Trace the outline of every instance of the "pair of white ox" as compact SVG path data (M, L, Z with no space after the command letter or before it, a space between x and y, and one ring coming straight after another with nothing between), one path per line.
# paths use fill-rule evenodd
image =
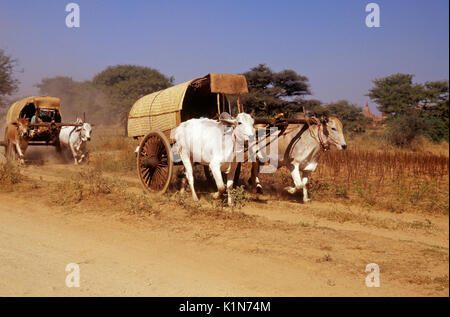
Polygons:
M253 118L249 114L241 113L234 118L229 115L221 115L219 122L204 118L188 120L175 129L172 136L176 141L173 152L178 152L185 168L185 172L192 194L193 200L198 200L194 187L193 169L192 165L194 161L205 165L209 165L217 186L218 191L212 195L216 200L225 190L221 172L224 171L228 174L226 187L228 195L228 205L232 206L233 202L230 194L233 184L237 163L236 156L242 157L244 140L254 140L248 147L256 149L256 138ZM291 195L303 188L303 202L309 202L306 185L308 181L309 174L316 169L320 153L333 144L340 150L346 148L342 124L337 118L332 117L320 123L308 126L301 124L291 124L283 131L273 133L268 137L269 143L277 139L278 145L277 157L278 161L276 168L285 166L290 170L295 186L286 188ZM260 163L257 159L252 165L252 183L256 185L258 190L262 189L259 181ZM184 182L181 190L184 191ZM256 158L261 158L259 153Z
M79 117L76 122L80 126L65 126L61 128L59 136L59 140L62 150L66 149L70 151L73 157L75 166L79 164L86 158L87 152L87 148L86 143L91 140L91 136L92 126L88 123L84 122Z

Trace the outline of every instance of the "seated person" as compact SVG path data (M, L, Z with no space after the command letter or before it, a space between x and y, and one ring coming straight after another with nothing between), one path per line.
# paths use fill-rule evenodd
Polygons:
M41 121L38 116L37 118L35 113L31 119L30 123L32 124L36 123L40 123Z

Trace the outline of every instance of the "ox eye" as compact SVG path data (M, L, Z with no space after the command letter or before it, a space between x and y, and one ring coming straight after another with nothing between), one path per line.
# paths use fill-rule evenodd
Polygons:
M242 123L243 122L238 122L238 125L241 125Z
M337 130L333 127L332 130L335 131Z

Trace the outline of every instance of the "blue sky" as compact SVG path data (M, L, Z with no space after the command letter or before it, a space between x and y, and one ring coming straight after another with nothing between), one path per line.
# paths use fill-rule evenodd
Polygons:
M137 64L155 68L169 76L174 76L176 84L211 72L222 73L241 73L260 63L265 63L274 70L292 69L309 78L314 98L327 102L345 99L362 106L369 100L365 95L372 85L373 79L399 72L415 74L418 82L449 78L449 2L445 0L416 1L412 0L371 1L349 0L334 1L240 0L215 1L185 0L158 1L54 0L0 0L0 47L17 59L23 72L16 75L21 82L19 96L38 93L34 86L41 78L59 75L69 76L76 80L88 80L109 65L124 64ZM79 4L81 13L81 27L70 29L65 26L65 7L70 1ZM381 28L368 28L365 24L365 5L374 1L380 5ZM370 103L371 109L375 111L375 105Z

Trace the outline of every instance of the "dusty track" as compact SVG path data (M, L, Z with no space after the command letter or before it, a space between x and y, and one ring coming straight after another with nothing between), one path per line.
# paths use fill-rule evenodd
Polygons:
M22 192L13 191L9 193L0 193L0 296L121 296L379 296L448 296L449 217L418 214L394 214L382 211L367 211L359 207L320 202L304 205L287 201L253 201L239 213L229 215L193 213L172 204L163 207L161 215L144 217L95 208L95 204L67 208L49 204L45 198ZM46 164L42 166L27 166L25 172L29 178L49 182L66 178L69 171L77 171L75 166L58 164ZM67 288L65 284L65 266L72 262L79 263L81 270L81 288ZM381 268L381 288L369 288L365 286L365 265L374 262ZM130 190L140 191L137 179L125 177Z

